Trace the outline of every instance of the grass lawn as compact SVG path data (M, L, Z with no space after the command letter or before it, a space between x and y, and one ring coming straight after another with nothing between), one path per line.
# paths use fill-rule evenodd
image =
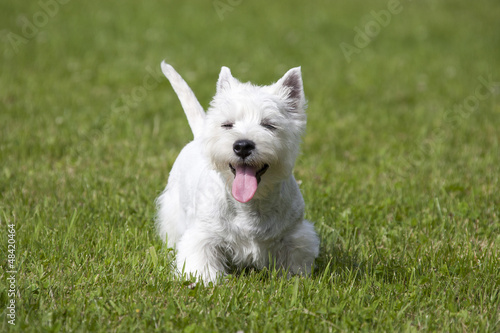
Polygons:
M500 332L500 4L494 0L469 0L281 1L95 1L41 0L0 2L0 331L25 332L121 332L144 331L222 332L435 331L458 332ZM231 277L223 284L188 288L189 281L179 281L172 273L173 253L158 239L154 229L155 199L166 184L168 173L179 151L192 137L185 115L167 80L160 74L160 61L166 58L187 80L205 107L210 101L221 65L230 67L235 78L266 85L282 76L289 68L301 65L309 105L307 131L295 170L306 202L306 218L314 222L323 243L312 278L280 278L273 272L252 272Z

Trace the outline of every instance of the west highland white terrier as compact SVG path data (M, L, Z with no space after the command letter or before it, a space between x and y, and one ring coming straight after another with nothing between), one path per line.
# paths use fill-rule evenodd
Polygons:
M222 67L217 84L216 93L206 114L190 88L173 67L163 62L162 70L180 99L195 139L185 146L180 153L171 170L166 188L158 199L157 229L161 238L177 251L176 258L178 273L191 275L204 282L215 282L233 269L274 267L292 274L309 275L319 251L319 239L312 224L304 219L304 201L292 172L299 149L300 141L306 125L306 105L300 67L291 69L277 82L268 86L256 86L249 83L242 83L233 77L228 67Z

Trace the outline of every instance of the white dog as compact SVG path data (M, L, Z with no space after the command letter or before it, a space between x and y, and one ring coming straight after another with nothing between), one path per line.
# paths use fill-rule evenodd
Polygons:
M292 172L299 151L300 139L306 126L305 102L300 67L289 70L276 84L260 87L234 79L228 67L222 67L217 85L217 91L206 114L185 80L170 66L163 62L162 70L171 83L181 102L194 135L194 140L183 149L172 167L166 188L157 200L158 209L157 228L161 238L177 250L176 260L179 272L194 276L204 282L215 281L231 269L249 267L259 269L272 266L286 271L290 274L310 274L314 260L319 253L319 239L312 224L304 219L304 201Z

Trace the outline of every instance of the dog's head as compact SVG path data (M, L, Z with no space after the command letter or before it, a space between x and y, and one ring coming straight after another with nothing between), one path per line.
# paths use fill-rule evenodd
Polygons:
M305 130L306 118L306 101L304 95L300 67L291 69L275 84L260 87L247 83L242 83L233 77L228 67L222 67L217 85L217 91L208 109L203 138L206 146L205 150L215 169L225 177L232 189L233 198L241 202L247 202L256 195L263 194L274 185L290 176L299 150L301 136Z

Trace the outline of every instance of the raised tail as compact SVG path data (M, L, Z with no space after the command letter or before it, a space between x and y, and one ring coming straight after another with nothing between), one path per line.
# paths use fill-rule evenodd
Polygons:
M179 99L184 110L195 139L202 134L206 115L205 112L191 89L181 76L177 73L173 67L163 61L161 65L162 71L170 82Z

